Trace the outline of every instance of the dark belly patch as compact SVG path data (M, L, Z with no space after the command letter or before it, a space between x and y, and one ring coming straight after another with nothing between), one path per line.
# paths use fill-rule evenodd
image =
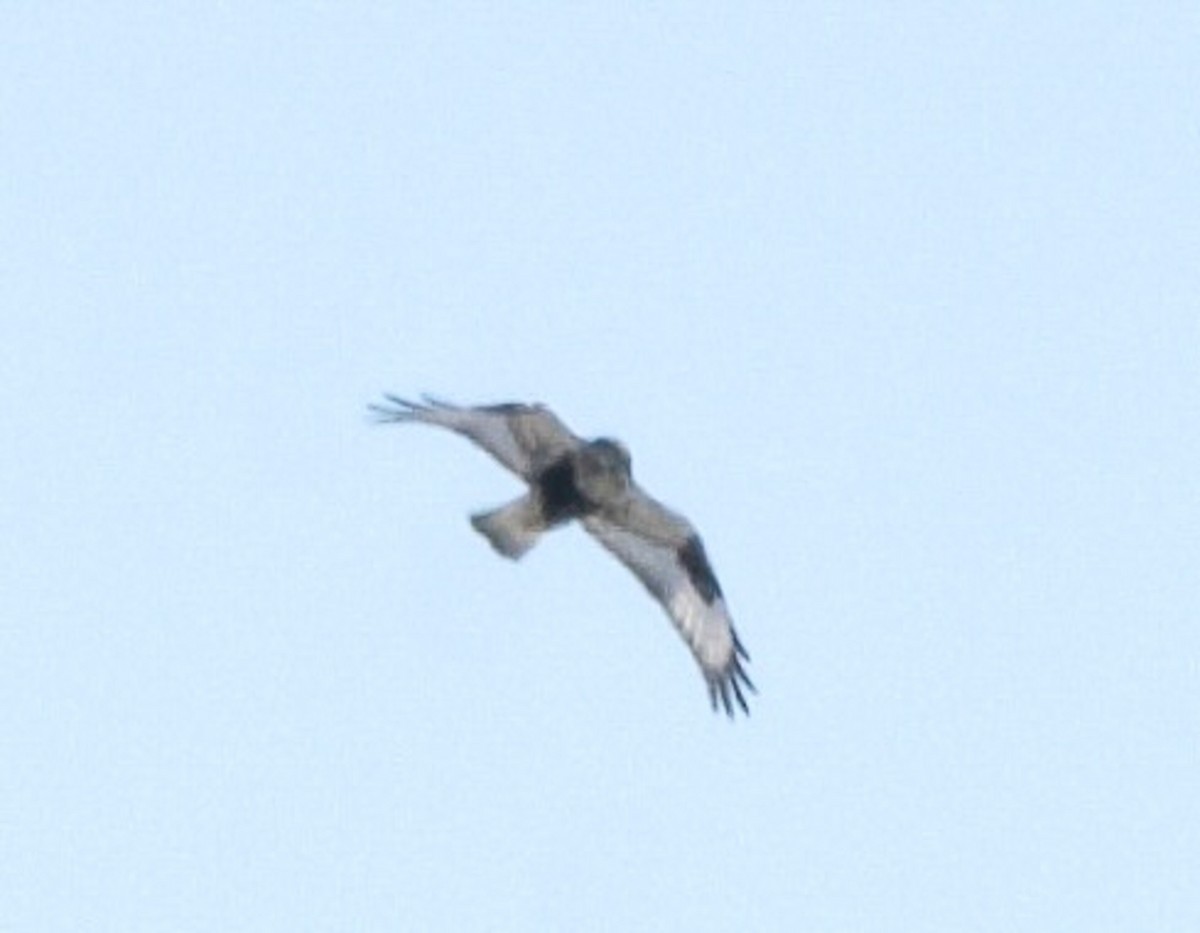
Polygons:
M585 512L585 502L575 483L573 465L570 455L564 455L544 469L536 478L536 488L541 505L544 519L549 524L557 524L582 516Z

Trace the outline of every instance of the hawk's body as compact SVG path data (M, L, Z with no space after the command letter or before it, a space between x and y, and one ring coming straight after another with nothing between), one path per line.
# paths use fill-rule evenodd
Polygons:
M543 532L576 518L605 547L622 561L659 602L691 649L705 677L714 709L719 698L726 712L732 714L731 696L748 713L742 686L754 689L740 662L748 657L734 630L720 588L694 527L642 491L632 479L629 452L618 442L606 439L586 441L576 436L545 407L515 404L462 408L427 399L423 405L387 395L388 405L370 406L381 422L421 422L442 426L468 437L529 484L529 492L499 509L471 516L472 525L502 554L516 560L533 547Z

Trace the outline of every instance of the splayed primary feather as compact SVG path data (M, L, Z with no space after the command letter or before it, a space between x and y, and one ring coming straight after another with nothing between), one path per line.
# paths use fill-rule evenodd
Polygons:
M529 484L530 492L505 506L472 516L472 525L503 555L517 560L530 550L544 531L578 517L587 531L632 571L663 608L702 669L713 708L720 706L732 717L735 704L748 714L744 689L756 692L743 666L749 657L739 640L700 537L690 523L642 491L632 479L630 454L619 442L603 439L587 442L576 436L545 406L513 403L465 408L424 396L420 404L387 394L387 403L369 406L380 423L420 422L446 428L469 438Z

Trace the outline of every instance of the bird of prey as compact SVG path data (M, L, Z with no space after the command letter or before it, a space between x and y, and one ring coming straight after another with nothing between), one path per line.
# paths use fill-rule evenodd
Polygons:
M748 714L743 687L756 692L741 663L750 660L734 629L720 587L708 561L701 539L690 523L642 491L632 478L630 453L620 442L605 438L588 441L574 435L546 406L511 403L462 408L425 396L422 404L385 394L386 403L369 405L378 423L417 422L444 427L473 441L528 484L528 492L506 505L470 516L472 525L505 557L518 560L536 544L543 532L576 519L598 541L628 567L663 608L694 655L703 673L714 711L719 703L732 718L734 701Z

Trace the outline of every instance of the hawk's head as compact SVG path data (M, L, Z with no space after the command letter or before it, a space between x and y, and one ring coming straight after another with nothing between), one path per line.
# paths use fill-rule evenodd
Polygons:
M576 455L576 485L583 497L593 506L602 506L610 504L621 497L628 491L631 481L631 459L628 449L618 441L601 438L586 443Z

